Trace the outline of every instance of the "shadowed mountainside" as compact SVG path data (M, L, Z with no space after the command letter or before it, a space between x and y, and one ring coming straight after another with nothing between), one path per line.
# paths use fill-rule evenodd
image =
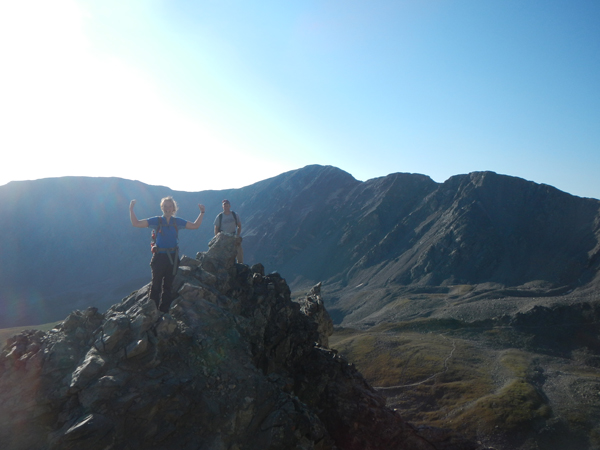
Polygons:
M330 300L329 309L335 321L378 323L371 315L405 293L458 291L452 286L468 286L465 295L555 295L595 282L600 252L600 201L572 196L554 188L486 171L456 176L440 184L423 175L398 173L362 182L331 166L309 166L239 189L191 193L114 178L63 178L11 183L0 188L0 199L5 211L0 223L7 235L0 264L0 327L56 321L73 309L93 305L105 310L114 296L123 296L149 278L149 231L131 228L127 210L130 199L137 198L136 212L140 219L158 214L160 198L172 194L180 205L179 216L192 221L198 215L198 202L207 205L206 219L199 230L180 232L181 254L193 254L205 248L213 233L213 220L220 210L220 201L227 197L242 218L246 262L262 261L268 271L276 270L285 275L293 289L304 289L321 280Z

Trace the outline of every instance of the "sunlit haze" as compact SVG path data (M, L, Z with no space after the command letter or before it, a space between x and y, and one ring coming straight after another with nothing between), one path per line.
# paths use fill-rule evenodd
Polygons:
M10 181L66 176L115 176L188 191L241 187L310 164L335 165L362 181L396 172L422 173L441 183L451 176L485 169L548 184L575 195L600 198L600 8L599 0L405 0L216 1L152 0L3 0L0 5L0 148L3 156L0 168L0 186Z

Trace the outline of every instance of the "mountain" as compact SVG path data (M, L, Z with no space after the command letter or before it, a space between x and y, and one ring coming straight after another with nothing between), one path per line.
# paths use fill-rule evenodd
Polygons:
M251 267L235 263L236 238L221 233L210 242L208 251L199 253L196 258L184 257L175 283L179 294L168 314L159 313L145 286L102 314L95 307L73 312L50 332L26 331L10 339L0 355L0 438L4 450L188 449L289 450L485 450L484 446L446 430L429 427L418 429L405 422L345 359L327 347L333 328L316 285L302 300L292 302L287 282L278 274L265 275L261 263Z
M562 295L576 290L580 292L598 283L600 240L600 204L599 200L574 197L549 186L488 172L481 172L453 177L421 197L414 207L395 216L393 225L380 224L379 220L389 208L381 207L362 215L359 219L374 224L370 240L363 232L346 247L360 249L349 261L349 270L328 285L335 299L330 307L332 315L347 324L378 324L385 315L378 319L373 314L400 297L415 296L425 293L468 299L511 297L550 297ZM393 198L397 191L389 189L382 198ZM351 237L356 227L350 223L345 225ZM414 316L414 310L408 309L405 317ZM394 175L382 179L389 182ZM369 240L362 248L362 240Z
M128 215L129 200L137 198L136 213L140 219L159 214L159 199L172 194L179 204L179 216L194 221L200 202L207 206L206 218L199 230L180 233L181 254L192 255L205 249L213 234L212 220L220 211L220 200L227 197L243 220L245 262L261 261L267 270L282 273L293 290L303 290L322 280L334 322L370 326L387 317L376 312L390 307L400 296L430 293L475 298L499 296L526 297L562 295L575 289L576 293L598 283L597 270L600 263L600 201L572 196L549 186L491 172L480 172L455 176L440 184L423 175L397 173L363 182L332 166L312 166L288 172L240 189L192 193L120 179L71 177L10 183L0 188L0 201L4 208L0 223L5 232L0 269L0 327L56 321L74 309L94 305L102 311L149 279L149 231L131 228ZM394 307L397 319L403 308Z
M485 171L457 176L438 184L425 175L397 173L363 182L334 167L308 166L240 189L191 193L119 179L64 178L13 183L0 187L0 197L5 213L0 219L5 235L0 262L0 327L61 321L75 309L89 313L75 313L49 335L31 332L10 341L5 353L13 382L48 349L53 363L66 367L45 366L65 383L87 367L81 352L93 350L80 344L99 337L99 328L123 332L129 351L141 351L145 344L131 338L129 322L114 319L125 315L143 323L151 313L130 309L146 295L141 287L149 281L150 231L131 227L128 215L129 199L137 198L136 212L140 218L157 215L160 198L172 194L180 205L179 216L192 220L198 215L197 203L205 203L208 212L200 230L180 232L181 253L187 255L180 276L195 272L204 284L211 279L209 266L198 272L193 255L204 254L213 234L212 219L219 213L222 198L228 198L242 219L246 263L222 280L259 273L258 285L276 293L278 287L302 304L302 294L320 281L323 301L336 328L330 340L335 351L318 353L327 360L337 353L352 362L376 392L376 402L398 410L422 438L443 440L443 429L451 429L499 450L529 450L533 448L592 450L600 446L600 275L600 203L597 199L578 198L546 185ZM114 419L101 412L88 418L59 398L60 416L77 420L55 436L61 443L89 429L111 427ZM78 395L86 403L103 391L125 393L107 389L124 376L111 365L90 391ZM179 330L200 326L186 321L199 314L204 324L213 320L193 307L178 315L172 309ZM247 299L249 286L243 285L215 296L227 304ZM184 354L189 353L181 334L162 336ZM162 379L168 387L181 371L184 380L190 372L177 360L177 371ZM273 318L273 333L290 331L289 323ZM145 330L151 334L173 327L168 319ZM268 372L270 354L256 361L255 367ZM252 306L260 317L263 298L259 295ZM221 354L218 347L208 346L206 358ZM283 377L297 377L303 367L296 366ZM323 387L322 379L310 377L308 382ZM42 421L47 404L36 406ZM239 348L227 347L246 362ZM317 365L315 371L329 372L329 366ZM264 263L264 272L251 267L258 262Z

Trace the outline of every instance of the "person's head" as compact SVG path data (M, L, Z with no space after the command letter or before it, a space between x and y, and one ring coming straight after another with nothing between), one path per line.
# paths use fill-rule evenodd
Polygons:
M222 207L224 212L229 212L231 207L229 200L225 199L222 202Z
M178 208L177 204L174 199L170 196L162 199L160 204L161 208L161 209L165 215L174 215L176 212Z

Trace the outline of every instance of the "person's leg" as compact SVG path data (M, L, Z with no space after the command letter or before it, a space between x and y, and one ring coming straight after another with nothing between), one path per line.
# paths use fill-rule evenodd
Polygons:
M159 269L157 261L157 254L153 254L152 258L150 263L152 276L151 281L150 299L154 301L158 309L160 301L160 297L162 288L162 277L159 276Z
M172 294L172 289L173 283L175 276L173 273L173 264L171 264L171 260L169 258L166 254L167 262L163 280L162 289L162 297L159 309L161 312L168 313L171 305L173 295Z
M166 254L157 253L153 255L150 265L152 270L152 281L150 295L150 299L153 300L158 308L161 302L161 294L163 290L164 279L169 269L172 271Z

